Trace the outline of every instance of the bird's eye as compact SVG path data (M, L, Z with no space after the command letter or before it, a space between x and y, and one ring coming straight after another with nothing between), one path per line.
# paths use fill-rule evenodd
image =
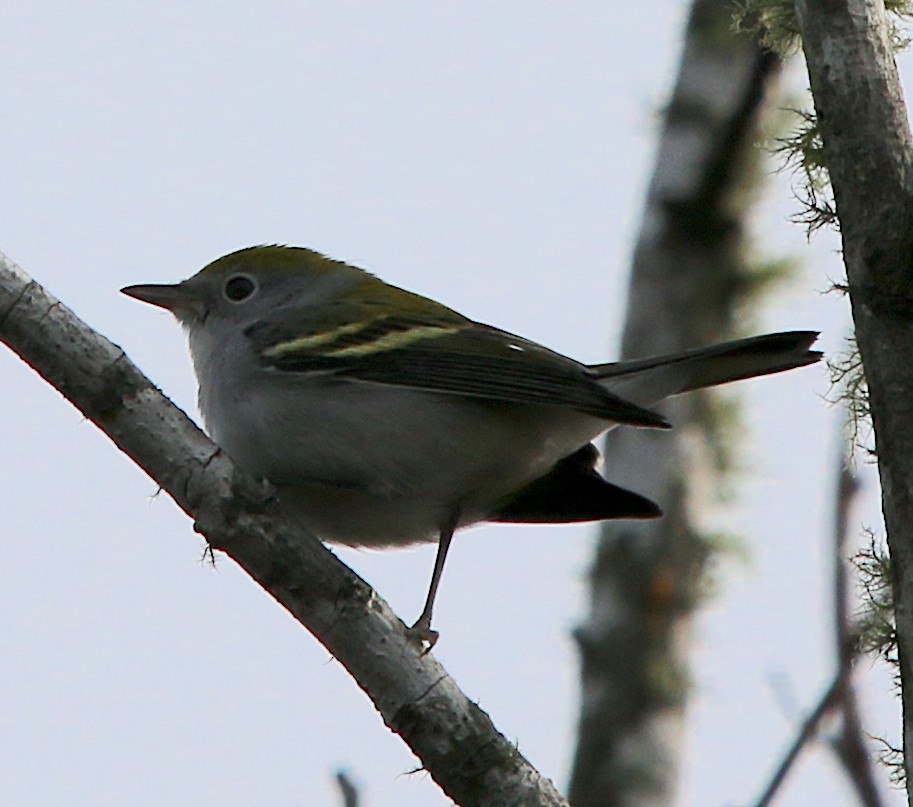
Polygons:
M224 287L224 294L227 299L233 302L240 302L248 298L256 291L257 284L250 276L238 274L231 277L226 280Z

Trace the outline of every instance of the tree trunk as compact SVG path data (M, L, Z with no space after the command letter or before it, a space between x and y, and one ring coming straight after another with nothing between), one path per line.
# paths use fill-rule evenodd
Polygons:
M666 517L652 522L606 522L592 571L590 613L577 633L582 659L582 707L570 795L574 807L671 804L677 782L683 714L687 695L691 624L709 548L698 516L709 492L696 482L720 471L722 446L719 425L708 394L701 393L670 401L664 410L675 427L673 435L622 428L610 433L605 450L607 477L659 501ZM697 0L692 6L677 83L667 111L633 264L622 350L625 359L673 351L741 336L735 316L758 281L745 261L745 223L756 162L757 119L779 70L779 60L745 35L733 33L733 6L713 0Z
M882 491L882 503L894 578L894 597L901 684L905 749L913 747L913 510L913 310L913 197L911 183L913 144L893 53L890 30L883 3L876 0L798 0L796 5L826 164L834 191L857 341L866 373ZM908 783L913 781L913 767L908 753L904 756Z

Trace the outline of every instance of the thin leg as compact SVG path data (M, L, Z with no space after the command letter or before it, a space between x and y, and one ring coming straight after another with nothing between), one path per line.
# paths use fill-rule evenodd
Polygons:
M410 630L415 635L422 641L427 642L430 650L434 645L439 637L439 633L431 628L432 615L434 603L442 575L444 565L457 523L459 519L458 515L453 517L445 527L441 530L436 557L431 580L423 611Z

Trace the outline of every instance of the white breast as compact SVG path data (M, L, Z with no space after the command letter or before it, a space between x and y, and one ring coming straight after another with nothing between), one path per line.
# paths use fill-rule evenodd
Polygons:
M604 421L555 407L511 405L316 374L295 374L261 367L233 347L226 340L193 333L190 343L200 387L200 407L210 435L244 468L277 484L281 502L323 540L356 545L400 544L435 539L443 523L459 510L462 526L484 519L498 501L546 472L558 461L592 439L608 425Z

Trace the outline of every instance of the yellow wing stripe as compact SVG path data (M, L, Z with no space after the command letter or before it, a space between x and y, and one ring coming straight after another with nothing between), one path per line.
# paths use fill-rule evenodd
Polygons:
M407 346L415 342L431 338L435 338L458 332L462 327L434 326L418 326L408 330L390 332L372 341L352 346L326 351L324 355L335 358L353 357L362 356L388 351Z
M339 358L365 356L405 347L415 342L440 337L461 331L463 325L450 326L434 325L412 327L405 330L395 330L384 333L374 339L353 345L315 351L324 357ZM332 330L293 339L275 344L264 351L264 355L271 358L279 358L303 352L310 352L333 343L343 337L357 333L377 324L377 320L354 323L350 323Z
M334 329L278 343L265 350L264 355L271 357L280 357L299 352L306 352L335 341L344 336L356 333L370 326L374 322L365 321L346 324Z

